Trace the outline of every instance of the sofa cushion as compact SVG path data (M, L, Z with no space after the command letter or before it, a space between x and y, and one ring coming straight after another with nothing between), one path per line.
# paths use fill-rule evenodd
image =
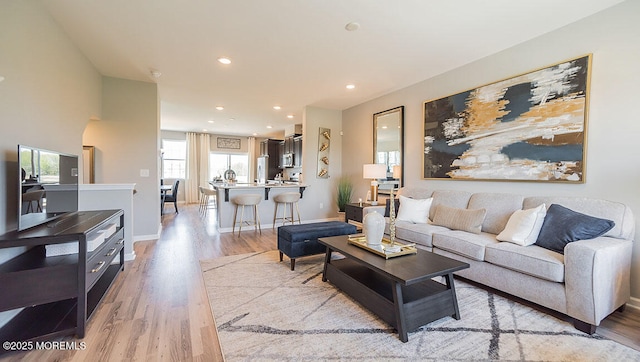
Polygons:
M431 206L433 200L432 198L424 199L413 199L399 195L400 202L400 206L396 218L399 221L407 221L415 223L428 223L429 210Z
M432 197L433 190L428 189L423 187L403 187L398 190L398 196L400 195L416 199L426 199Z
M614 227L615 223L610 220L594 217L577 212L557 204L552 204L549 208L536 242L538 246L564 254L564 248L568 243L580 240L590 239L601 236Z
M499 233L496 238L496 240L514 243L518 245L525 246L531 245L535 243L541 229L546 213L546 205L543 204L535 208L515 211L510 217L504 230Z
M438 205L432 222L433 224L446 227L450 229L459 230L477 234L481 232L481 228L486 214L486 209L465 209L455 208L440 204L442 205Z
M514 244L505 242L501 242L496 244L490 244L486 246L485 257L485 261L499 266L554 282L564 282L564 256L559 254L535 245L524 247Z
M433 220L437 206L442 204L450 207L463 209L468 207L467 206L472 193L464 191L448 190L437 190L432 193L433 200L430 211L429 219Z
M475 234L457 230L449 230L451 231L446 231L434 233L433 238L433 246L437 248L461 255L474 260L481 261L485 261L485 249L487 245L495 244L498 243L494 234L485 233Z
M615 226L602 236L608 236L621 239L632 240L635 236L635 229L636 221L630 208L623 203L599 199L595 199L582 197L558 196L539 196L535 197L526 197L522 207L526 209L535 207L543 203L547 205L558 204L575 211L596 217L608 219L615 222Z
M432 237L434 233L450 231L447 228L440 226L433 225L429 223L421 224L416 224L405 221L396 221L396 238L402 240L415 243L429 248L433 248ZM385 226L385 234L389 235L389 220L387 217L387 223Z
M520 195L503 193L474 193L469 200L468 206L465 208L472 209L486 209L487 211L482 227L482 231L497 234L501 232L505 227L509 219L514 212L522 209L524 197Z

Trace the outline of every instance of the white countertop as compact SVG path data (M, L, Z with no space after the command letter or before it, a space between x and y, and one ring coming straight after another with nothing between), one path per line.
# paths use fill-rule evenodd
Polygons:
M308 185L300 183L294 182L289 182L282 183L269 183L265 184L253 183L239 183L233 184L215 183L211 183L212 186L217 189L241 189L264 188L290 188L307 187Z

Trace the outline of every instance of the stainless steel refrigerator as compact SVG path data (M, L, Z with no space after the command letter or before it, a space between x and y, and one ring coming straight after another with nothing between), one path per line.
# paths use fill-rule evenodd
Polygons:
M258 183L265 183L267 179L268 156L261 156L257 158L257 169L256 178Z

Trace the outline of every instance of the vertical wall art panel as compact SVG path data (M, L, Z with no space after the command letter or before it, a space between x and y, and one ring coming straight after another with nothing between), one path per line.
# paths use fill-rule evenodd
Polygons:
M318 162L316 178L329 178L329 166L330 158L329 160L330 152L331 129L325 128L319 128L318 143Z
M586 124L587 118L589 75L591 55L582 57L440 99L424 102L424 144L423 177L431 179L549 181L554 182L583 183L585 179Z

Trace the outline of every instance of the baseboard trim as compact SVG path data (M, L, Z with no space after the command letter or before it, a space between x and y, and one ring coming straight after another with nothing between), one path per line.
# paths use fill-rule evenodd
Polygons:
M136 256L135 252L133 251L130 253L126 253L125 256L125 261L131 261L135 260Z
M640 298L631 297L629 302L626 305L626 306L634 309L640 311Z
M156 240L160 238L161 228L160 228L157 234L142 235L138 235L134 236L133 241L134 243L140 241L152 240Z

